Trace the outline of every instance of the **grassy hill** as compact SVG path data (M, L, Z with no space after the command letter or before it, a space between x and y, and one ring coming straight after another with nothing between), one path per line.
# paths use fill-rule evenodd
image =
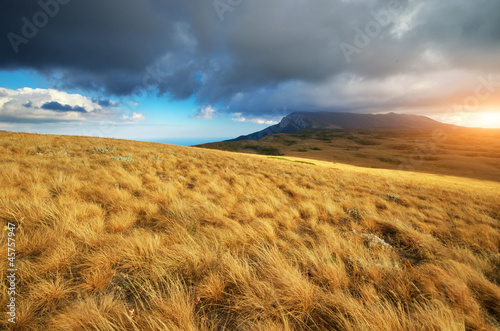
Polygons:
M412 130L347 130L309 129L294 133L285 134L281 133L268 136L256 141L242 141L210 143L198 146L207 148L267 155L282 155L344 163L367 167L415 171L447 175L464 176L472 178L500 181L500 130L494 129L483 129L461 128L445 131L431 130L424 131Z
M0 325L17 330L440 330L494 330L500 326L500 183L496 182L410 172L356 167L323 161L307 161L291 158L272 158L204 149L107 139L1 132L0 137L0 218L3 224L14 223L16 246L16 325L10 325L4 312L0 316ZM4 227L1 238L1 282L6 284L8 230ZM0 305L6 308L9 298L4 287L0 296ZM381 137L366 136L369 140L384 141ZM290 148L300 148L300 138ZM371 146L351 141L352 146Z

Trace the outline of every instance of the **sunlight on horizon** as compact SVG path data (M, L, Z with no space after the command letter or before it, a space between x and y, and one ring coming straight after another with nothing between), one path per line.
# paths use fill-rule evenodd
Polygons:
M481 127L488 128L500 128L500 110L495 111L497 112L486 112L479 116L478 122Z
M491 110L482 112L470 113L464 112L449 114L443 114L436 116L430 116L434 119L441 122L460 126L469 127L485 128L496 129L500 128L500 106L497 110Z

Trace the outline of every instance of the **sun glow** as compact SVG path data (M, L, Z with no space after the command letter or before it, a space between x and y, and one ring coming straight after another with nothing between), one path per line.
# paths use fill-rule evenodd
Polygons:
M468 127L489 128L500 128L500 106L498 110L494 109L487 109L487 110L475 113L473 112L462 112L450 114L443 114L436 116L432 116L436 120L451 124Z
M478 119L478 123L480 127L489 128L500 128L500 109L497 111L485 112L481 114L480 115Z

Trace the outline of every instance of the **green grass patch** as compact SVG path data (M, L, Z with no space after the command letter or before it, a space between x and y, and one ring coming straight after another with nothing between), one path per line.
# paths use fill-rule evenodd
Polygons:
M301 163L305 164L316 165L315 163L305 161L297 160L291 160L286 158L278 157L267 157L271 159L275 159L285 161L297 163Z

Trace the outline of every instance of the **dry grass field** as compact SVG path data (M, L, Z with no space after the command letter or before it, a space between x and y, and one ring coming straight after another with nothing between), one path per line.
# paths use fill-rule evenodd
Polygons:
M457 128L449 131L369 130L343 130L311 129L289 134L277 134L265 137L258 141L219 142L201 145L201 147L232 151L273 155L283 155L351 164L366 167L405 170L448 175L465 176L472 178L500 181L500 130L494 129Z
M0 327L15 330L397 330L497 330L500 326L500 182L402 171L365 168L338 164L240 154L206 149L107 139L0 132L0 218L3 226L15 223L16 257L16 324L10 325L6 312L0 315ZM1 305L4 312L9 299L6 288L7 252L7 229L3 228L1 238Z

